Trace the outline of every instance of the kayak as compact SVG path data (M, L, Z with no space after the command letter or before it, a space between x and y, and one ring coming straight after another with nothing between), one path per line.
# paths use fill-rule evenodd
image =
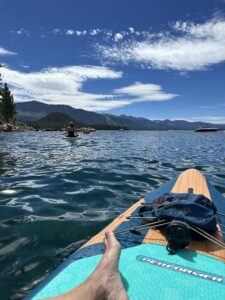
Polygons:
M148 194L115 219L114 221L75 252L28 295L25 299L41 299L60 295L83 283L96 267L102 256L103 250L102 242L106 231L114 231L122 247L121 257L119 263L119 269L124 286L127 291L129 298L133 300L152 299L225 299L225 246L224 242L225 234L222 229L225 225L225 199L207 180L198 170L188 169L175 178ZM165 204L160 203L155 212L162 211L162 207L170 213L174 204L184 204L191 211L186 211L186 215L193 217L197 216L198 207L202 213L210 213L210 225L216 220L216 233L207 233L203 226L197 227L194 222L206 222L198 216L193 222L180 222L181 217L163 219L156 218L156 213L152 217L148 217L156 199L163 199L164 195L172 195L178 197L194 197L194 202L183 200ZM192 207L198 199L202 200L208 198L206 207L200 207L199 202L192 213ZM177 248L171 246L179 237L184 244L180 243ZM192 232L192 240L187 240Z

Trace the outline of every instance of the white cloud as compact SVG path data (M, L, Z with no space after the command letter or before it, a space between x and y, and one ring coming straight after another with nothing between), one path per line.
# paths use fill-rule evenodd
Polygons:
M21 63L21 67L26 69L30 68L30 66L22 64Z
M102 28L96 28L80 30L68 29L60 29L56 28L52 31L50 32L56 35L62 35L64 34L68 36L71 35L75 35L79 37L87 35L93 37L101 34L102 38L103 36L103 40L105 39L110 40L116 42L125 38L126 37L128 38L134 35L136 36L148 38L150 36L154 36L147 31L140 31L136 30L132 27L130 27L126 30L125 30L118 32L114 32L113 30L109 30Z
M94 36L102 32L101 31L99 28L95 28L97 29L85 30L87 29L82 30L66 29L64 30L64 34L68 36L73 35L75 35L79 37L79 36L83 36L87 35ZM51 32L57 34L62 34L62 30L58 29L56 29Z
M98 28L96 29L94 29L90 30L90 35L96 35L100 33L102 31Z
M83 85L87 80L108 79L117 79L122 77L122 73L110 69L105 67L91 66L67 66L69 67L43 69L39 72L32 72L26 73L13 70L6 67L2 69L2 78L9 83L16 102L22 102L34 100L49 104L64 104L69 105L75 108L80 108L93 111L105 111L136 103L147 101L163 101L171 99L179 95L163 92L161 85L151 84L145 84L136 82L135 84L117 89L108 94L101 94L87 93L82 91Z
M24 36L30 36L30 31L27 30L23 28L21 28L17 30L10 30L10 33L19 35Z
M145 84L137 82L135 84L115 90L115 93L124 94L129 96L134 97L133 102L148 101L163 101L172 99L179 95L175 94L167 93L163 91L161 86L159 85L150 83L146 84Z
M60 34L61 32L61 30L57 28L56 28L52 30L52 33L56 35Z
M97 35L98 33L99 32L95 29L94 29L90 31L90 35Z
M6 56L13 55L17 55L17 53L10 51L1 47L0 48L0 56Z
M114 35L114 39L116 42L122 39L123 39L123 35L121 33L117 33Z
M112 35L113 37L113 32L111 31L107 31L103 32L105 33L107 39L111 39Z
M83 30L83 31L76 30L75 33L77 36L85 36L87 34L87 30Z
M82 31L76 30L75 32L77 36L78 36L82 35Z
M79 31L81 30L66 29L65 31L64 29L64 34L68 36L74 36L72 35L80 36L84 36L88 34L88 31L86 30ZM61 30L57 29L55 30L58 30L54 33L59 34L63 34Z
M12 70L8 68L2 68L1 72L3 80L7 81L10 85L16 102L21 102L34 100L50 104L66 104L76 108L81 108L94 111L107 110L123 106L129 104L128 100L114 99L114 95L86 93L82 91L82 87L85 81L96 79L116 79L122 77L122 73L110 69L105 67L89 66L67 66L69 67L55 68L51 68L45 69L39 72L28 73Z
M185 71L204 70L211 66L225 61L225 21L221 19L214 19L202 24L197 24L177 21L173 24L171 33L165 32L166 33L151 34L149 33L146 39L142 41L133 41L135 40L126 41L118 46L118 45L111 46L97 45L97 49L100 54L100 56L108 60L114 60L121 61L125 63L133 62L143 64L147 67L158 69L171 69L181 71ZM141 32L135 31L136 36Z
M65 34L68 35L74 35L75 33L75 31L71 29L69 29L65 31Z

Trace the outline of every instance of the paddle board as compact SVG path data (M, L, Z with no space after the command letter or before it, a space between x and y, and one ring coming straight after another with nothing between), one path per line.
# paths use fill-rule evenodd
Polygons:
M162 231L155 229L144 228L140 236L128 231L126 235L117 236L123 249L121 255L119 265L119 269L124 286L131 300L154 299L225 299L225 250L219 246L208 240L194 240L184 249L180 249L175 255L171 255L166 249L167 242ZM102 240L106 231L113 231L116 233L130 229L135 226L144 224L141 219L132 219L131 216L137 215L140 208L145 203L150 203L155 199L169 192L178 193L178 194L185 193L202 194L213 201L216 206L218 211L225 212L225 199L205 178L200 172L194 169L189 169L150 193L136 203L125 212L119 216L110 224L98 234L91 239L71 256L28 295L25 299L41 299L60 295L68 291L82 283L92 272L96 267L102 256L103 250ZM223 242L224 237L221 232L217 232L214 237ZM225 226L225 218L221 218L220 222L221 226Z

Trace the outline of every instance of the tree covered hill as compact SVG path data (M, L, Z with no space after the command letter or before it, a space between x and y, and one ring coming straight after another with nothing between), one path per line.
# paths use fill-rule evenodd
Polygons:
M71 117L63 113L56 112L58 113L51 113L44 117L36 121L33 121L27 122L31 125L37 129L53 129L58 130L64 128L66 128L69 122L74 121ZM80 124L76 124L77 126L82 125Z
M74 122L76 128L87 127L91 125L83 123L82 123L75 120L69 116L63 113L55 112L56 113L51 113L44 117L38 120L29 122L27 123L37 129L42 129L61 130L67 127L69 122ZM92 124L91 127L97 129L102 130L106 129L107 130L128 129L127 128L123 126L119 126L104 124Z

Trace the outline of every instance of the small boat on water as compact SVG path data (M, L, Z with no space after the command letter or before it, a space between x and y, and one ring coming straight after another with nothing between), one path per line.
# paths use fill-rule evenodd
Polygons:
M207 299L214 300L225 299L225 232L219 228L225 227L225 199L206 179L200 172L194 169L189 169L150 193L133 205L98 234L92 238L73 254L24 299L42 299L62 294L77 286L86 279L96 267L102 256L104 232L113 230L123 249L120 257L119 268L125 288L131 300L160 299L158 300L177 299L185 300L190 299L200 300Z
M197 132L214 132L218 131L218 128L208 127L200 127L194 130Z

